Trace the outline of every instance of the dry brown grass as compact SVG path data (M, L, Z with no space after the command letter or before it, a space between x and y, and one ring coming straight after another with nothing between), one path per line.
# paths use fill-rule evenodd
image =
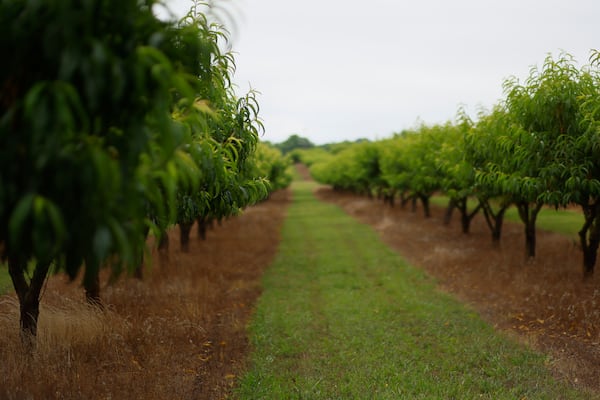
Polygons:
M279 231L290 192L279 192L269 201L249 209L242 215L227 221L208 233L208 239L203 242L192 239L189 253L179 253L178 232L170 232L170 251L168 263L160 265L160 257L155 253L143 281L127 278L103 287L104 310L85 305L83 289L59 276L50 278L42 299L36 352L30 357L23 356L18 329L18 303L13 295L0 297L0 377L0 399L225 399L244 365L247 348L246 325L254 303L260 292L259 278L275 253L279 240Z

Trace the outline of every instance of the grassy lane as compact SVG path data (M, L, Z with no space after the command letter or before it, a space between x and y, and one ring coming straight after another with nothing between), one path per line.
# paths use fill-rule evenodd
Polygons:
M544 365L545 359L496 333L473 312L435 289L434 283L420 271L407 265L398 255L383 245L370 227L358 223L335 206L319 202L312 196L313 183L294 182L294 200L285 223L279 255L264 277L264 287L251 328L251 338L254 348L249 372L241 380L237 395L243 399L459 399L479 398L500 399L574 399L587 397L553 381Z

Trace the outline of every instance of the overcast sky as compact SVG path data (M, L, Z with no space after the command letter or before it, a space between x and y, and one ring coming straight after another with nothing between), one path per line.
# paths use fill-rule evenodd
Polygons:
M508 0L498 1L476 0L372 0L368 1L342 0L215 0L233 15L235 26L229 23L237 67L234 79L240 95L252 88L260 92L261 115L266 131L261 139L280 143L292 134L299 134L318 144L363 138L381 139L416 125L420 121L431 124L453 120L460 105L472 116L481 108L490 108L503 97L502 82L511 75L525 80L532 65L541 65L548 54L556 56L562 51L572 54L580 65L587 64L590 49L600 49L600 0ZM190 0L164 0L176 13L189 9Z

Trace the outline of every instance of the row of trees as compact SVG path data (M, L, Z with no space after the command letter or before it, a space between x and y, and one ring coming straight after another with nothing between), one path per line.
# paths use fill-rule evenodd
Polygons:
M583 210L584 222L579 233L583 257L584 276L593 275L600 238L600 73L600 53L592 52L590 66L577 68L571 56L563 53L556 59L548 55L541 69L533 68L524 83L514 78L504 82L505 98L490 111L480 113L475 122L460 110L456 122L430 126L424 125L377 142L353 145L333 156L313 165L311 170L316 179L342 189L369 194L377 193L392 203L395 196L399 196L402 202L420 200L428 217L430 197L437 192L444 192L450 200L448 217L454 208L460 211L463 231L468 233L470 222L475 214L482 211L490 228L494 242L500 241L504 213L509 206L515 206L524 225L527 257L535 257L535 226L538 213L543 206L562 207L577 205ZM469 210L467 201L476 198L475 207Z
M258 117L258 106L253 92L238 98L230 83L234 68L233 54L220 50L226 37L222 29L201 13L198 2L182 21L162 21L154 15L155 0L125 0L38 2L21 0L0 3L0 48L6 57L0 65L0 257L6 261L20 304L20 323L25 341L31 344L37 330L40 292L50 270L66 272L73 280L83 269L83 283L89 300L99 301L99 270L109 266L115 274L140 267L149 233L163 238L168 227L177 223L185 230L191 221L225 217L239 212L241 208L265 198L269 192L289 183L285 162L278 151L257 143L262 126Z

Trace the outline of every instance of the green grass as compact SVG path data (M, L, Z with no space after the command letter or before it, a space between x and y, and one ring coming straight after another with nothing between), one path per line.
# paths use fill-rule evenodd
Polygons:
M535 225L540 229L557 232L573 238L578 238L578 232L583 225L584 221L582 214L579 210L572 210L560 209L556 210L552 208L543 208L540 212ZM521 223L516 207L512 206L507 211L505 215L506 220ZM445 196L433 196L430 203L443 207L447 207L449 199ZM476 206L476 200L470 198L468 205L470 210Z
M572 210L557 210L550 208L543 208L538 215L536 223L536 226L540 229L557 232L573 238L578 238L578 231L582 228L584 221L584 217L580 211ZM507 220L521 223L516 207L512 207L507 211L506 216Z
M434 282L421 271L406 264L404 260L382 243L372 229L355 221L336 206L319 202L312 195L313 184L309 182L294 182L294 200L283 228L279 254L263 278L264 291L250 327L252 347L250 370L241 379L236 395L242 399L555 399L590 398L553 380L545 366L546 359L497 333L471 310L449 296L436 291Z

